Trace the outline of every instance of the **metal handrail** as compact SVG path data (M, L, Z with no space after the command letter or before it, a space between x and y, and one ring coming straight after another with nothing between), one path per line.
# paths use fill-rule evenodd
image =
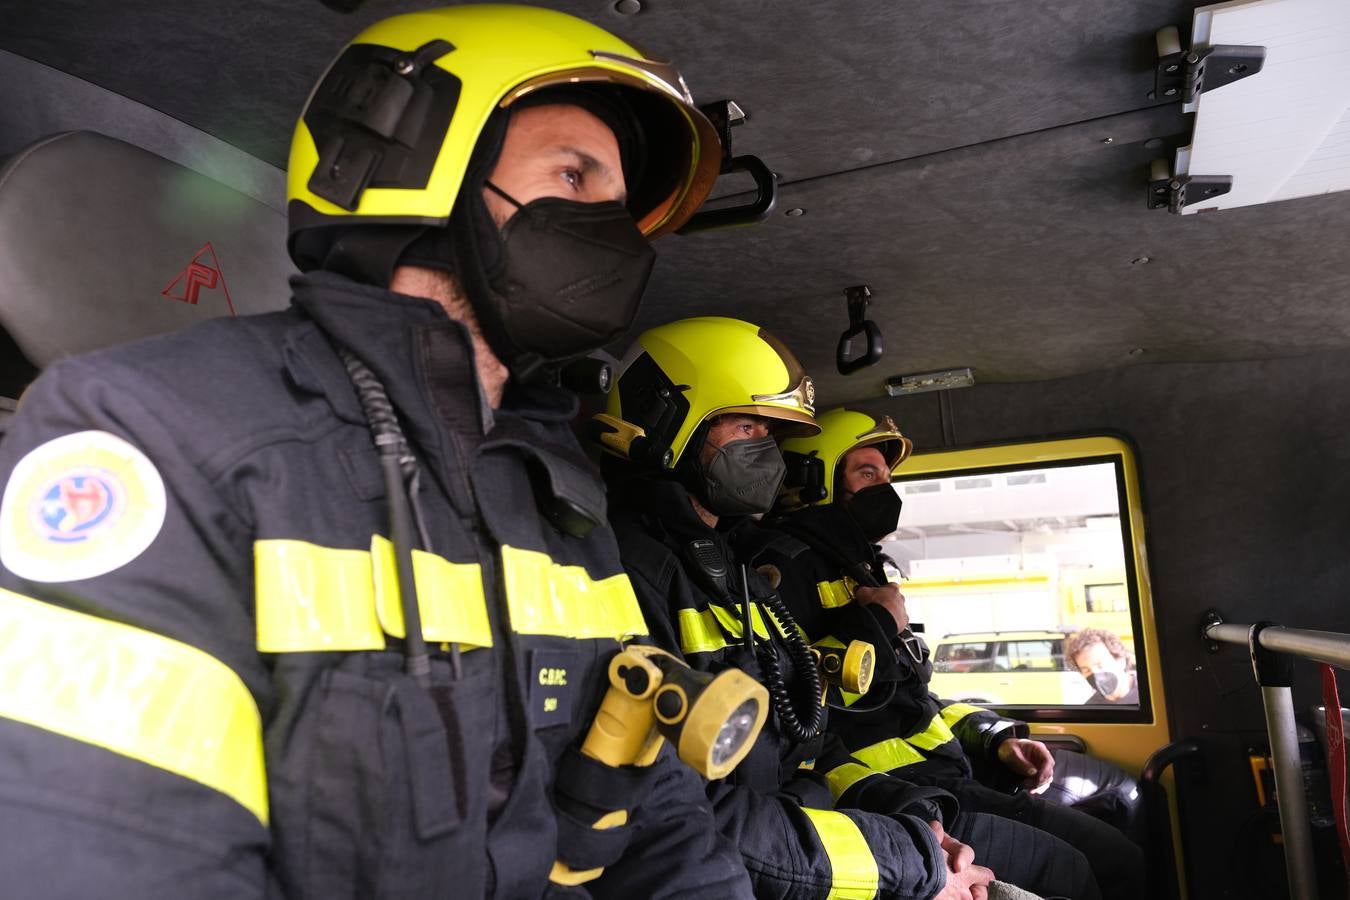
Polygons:
M1350 668L1350 636L1339 633L1288 628L1277 626L1267 626L1259 632L1259 644L1266 649L1336 666ZM1211 640L1248 646L1252 626L1246 625L1217 623L1206 626L1205 636Z
M1292 697L1292 661L1274 654L1281 654L1342 667L1350 667L1350 636L1338 633L1285 628L1268 623L1245 625L1225 623L1212 611L1207 617L1201 631L1206 640L1247 646L1252 657L1254 673L1261 689L1274 769L1281 829L1284 839L1285 861L1291 900L1317 900L1318 895L1311 838Z

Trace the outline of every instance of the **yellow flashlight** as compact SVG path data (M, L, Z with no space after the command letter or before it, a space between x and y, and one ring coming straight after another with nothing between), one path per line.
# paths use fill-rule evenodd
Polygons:
M846 647L829 639L816 643L812 648L819 656L819 665L822 681L836 686L849 693L864 694L869 690L874 676L876 655L874 645L869 642L857 640L850 641Z
M611 767L653 764L665 739L671 741L681 759L707 779L726 777L750 751L768 716L767 689L738 669L729 669L715 675L693 670L676 657L653 646L631 645L615 655L608 667L610 685L580 750ZM549 879L560 885L577 885L597 878L604 869L575 870L556 860ZM591 826L598 829L618 827L628 822L627 810L617 810L602 817Z

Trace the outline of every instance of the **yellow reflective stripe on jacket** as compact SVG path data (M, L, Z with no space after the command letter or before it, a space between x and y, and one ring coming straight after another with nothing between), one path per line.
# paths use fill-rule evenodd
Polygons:
M852 752L852 755L872 769L883 772L887 772L924 761L925 757L911 746L904 739L896 737L884 740Z
M475 563L453 563L435 554L414 549L411 554L423 637L428 642L455 642L465 649L491 647L493 643L481 575L481 567ZM377 535L372 538L371 557L374 562L374 603L380 625L385 633L400 638L406 635L393 544L389 539Z
M910 744L923 750L933 750L955 739L955 735L942 717L938 715L931 718L926 729L919 733L909 736L905 740Z
M817 589L821 605L825 608L837 608L847 605L853 601L853 593L858 584L852 579L847 577L839 580L818 582Z
M296 540L261 540L254 543L257 640L258 650L267 653L376 650L385 647L385 633L402 638L404 630L392 545L385 537L373 536L371 551L331 548ZM413 560L424 637L430 642L456 642L467 648L491 646L492 640L478 564L455 564L433 554L414 549Z
M203 651L155 633L62 608L0 589L0 716L96 746L195 781L237 800L265 825L269 817L260 716L255 701L235 671Z
M257 644L259 651L273 653L331 650L374 650L386 646L374 605L371 557L367 551L329 548L298 540L259 540L254 544Z
M862 833L854 822L841 813L803 807L803 811L814 827L829 858L832 870L832 885L826 900L872 900L876 895L880 881L877 863Z
M677 618L680 634L681 653L687 654L720 651L728 646L726 637L711 610L698 610L690 608L680 608L677 614Z
M715 604L708 607L724 632L730 637L740 640L744 635L743 621L742 614L739 608L734 612ZM751 625L757 637L767 641L769 637L769 631L766 619L766 613L761 604L752 601L751 608ZM781 635L781 628L777 628ZM777 621L773 620L777 627Z
M742 641L744 631L740 610L732 611L720 605L713 604L705 609L682 608L677 611L677 620L680 633L681 649L683 653L715 652L727 648L731 643ZM751 613L752 627L758 638L767 641L770 635L768 622L773 622L776 632L784 634L782 626L762 604L752 602Z
M521 634L552 635L579 639L610 638L619 640L649 633L628 577L622 573L593 582L583 567L558 565L545 553L502 546L503 573L512 628Z
M851 762L841 765L829 771L826 775L833 798L837 802L842 795L855 784L873 775L880 774L875 770L867 766Z
M951 703L941 709L940 714L945 723L950 727L954 727L959 721L972 714L986 712L985 708L964 703Z

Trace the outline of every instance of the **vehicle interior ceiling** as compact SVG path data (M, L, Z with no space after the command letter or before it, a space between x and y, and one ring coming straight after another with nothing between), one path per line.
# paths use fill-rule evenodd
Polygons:
M1128 435L1138 450L1147 519L1150 569L1173 737L1197 737L1206 751L1208 822L1238 821L1252 805L1245 747L1265 741L1260 697L1240 647L1209 654L1199 636L1202 613L1216 607L1230 621L1273 619L1290 626L1350 632L1349 478L1350 422L1350 196L1339 193L1183 217L1145 206L1148 164L1190 141L1191 120L1178 103L1152 97L1157 28L1178 24L1186 37L1196 3L1179 0L1038 0L887 0L676 3L671 0L552 0L544 4L588 18L677 63L701 102L733 98L749 118L733 131L736 152L757 154L780 176L777 209L760 225L665 239L639 326L700 314L733 315L766 326L793 348L816 379L821 408L846 403L892 414L922 450L1055 435L1110 432ZM0 0L0 157L48 133L77 127L106 132L202 171L280 211L288 143L295 115L318 73L349 36L371 21L428 4L373 0L344 15L311 0L250 0L228 5L189 0ZM862 283L873 291L868 315L885 335L885 357L847 378L834 371L835 335L848 325L844 289ZM887 376L972 367L975 387L890 399L883 389ZM1231 834L1187 834L1203 858L1221 859ZM1301 665L1295 690L1300 706L1315 702L1315 667ZM3 346L4 377L19 378L17 352ZM723 194L745 187L729 178Z

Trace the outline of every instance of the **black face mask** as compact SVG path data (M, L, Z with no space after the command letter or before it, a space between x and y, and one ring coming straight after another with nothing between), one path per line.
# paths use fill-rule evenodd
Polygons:
M701 466L702 488L699 498L710 511L719 516L749 515L767 512L773 505L786 473L786 467L777 443L772 437L732 441L717 449L716 454L706 466Z
M625 207L617 202L583 203L556 197L539 198L523 205L488 181L486 186L518 208L501 229L502 263L490 278L491 304L507 338L519 351L546 362L570 359L600 348L623 334L632 324L654 262L654 252Z
M896 530L903 502L890 483L886 483L865 488L853 494L846 507L869 541L878 541Z
M1119 689L1122 677L1111 671L1099 671L1085 676L1088 683L1104 697L1109 696Z

